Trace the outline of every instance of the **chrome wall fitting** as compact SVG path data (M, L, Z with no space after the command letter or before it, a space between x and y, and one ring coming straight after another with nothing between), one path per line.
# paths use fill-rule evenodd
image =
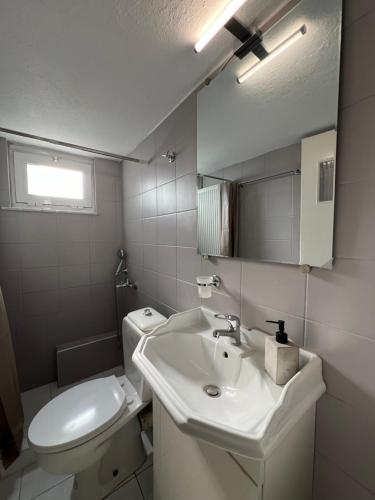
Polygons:
M199 276L196 278L196 282L198 286L198 293L200 298L210 298L212 295L212 288L214 287L219 288L221 284L221 278L217 275L213 275L211 276Z
M201 287L210 287L215 286L213 287L219 288L219 287L221 283L221 278L217 275L213 275L211 276L198 276L196 279L197 285Z
M176 152L167 150L169 151L165 152L167 153L162 154L162 157L167 159L169 163L174 163L176 160Z

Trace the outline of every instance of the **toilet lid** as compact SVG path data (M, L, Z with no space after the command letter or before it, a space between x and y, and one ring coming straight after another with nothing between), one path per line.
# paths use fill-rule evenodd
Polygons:
M54 452L72 447L82 443L99 434L112 425L121 415L127 406L126 396L115 375L82 383L64 392L52 400L37 413L30 425L27 437L36 450L47 452Z

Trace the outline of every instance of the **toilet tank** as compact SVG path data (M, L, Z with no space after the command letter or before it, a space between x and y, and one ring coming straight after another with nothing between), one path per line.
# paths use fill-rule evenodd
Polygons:
M150 332L155 328L165 322L167 318L151 307L141 309L130 312L123 320L122 327L123 353L124 364L125 370L125 374L137 392L143 402L150 401L152 396L150 388L137 368L132 361L132 355L138 343L142 336Z

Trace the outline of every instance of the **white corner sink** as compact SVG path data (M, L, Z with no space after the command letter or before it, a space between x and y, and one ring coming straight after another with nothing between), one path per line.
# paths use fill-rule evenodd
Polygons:
M226 450L259 460L265 459L308 409L312 407L325 391L320 358L316 354L300 349L300 370L285 386L277 386L264 370L264 345L267 334L255 329L241 331L242 343L239 347L232 345L230 338L222 337L218 340L213 337L213 329L225 327L225 323L215 317L213 312L201 307L171 316L168 321L143 338L138 345L133 356L133 360L151 386L153 390L181 431L196 438L201 439ZM208 384L220 388L220 397L210 397L204 389Z

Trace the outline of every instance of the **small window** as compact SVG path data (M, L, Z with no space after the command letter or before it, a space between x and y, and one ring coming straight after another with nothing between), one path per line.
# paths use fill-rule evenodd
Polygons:
M13 208L58 211L83 212L95 212L95 190L93 161L88 158L62 154L56 151L45 150L19 145L10 145L9 149L10 169L11 197Z

